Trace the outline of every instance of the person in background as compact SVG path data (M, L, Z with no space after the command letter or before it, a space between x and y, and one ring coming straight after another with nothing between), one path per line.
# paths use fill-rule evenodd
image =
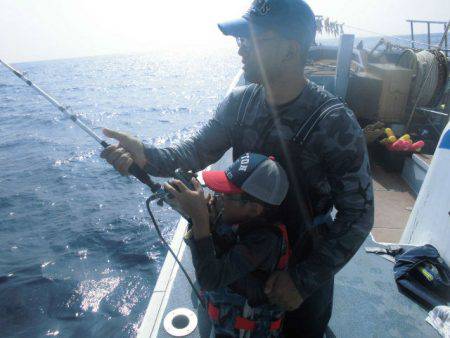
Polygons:
M225 171L203 171L202 176L207 187L217 194L210 204L198 181L193 179L194 190L188 189L181 181L175 180L165 184L165 189L171 193L180 207L190 218L191 229L188 244L190 246L197 280L203 291L209 316L213 323L216 337L278 337L281 331L283 311L280 307L270 304L264 292L265 283L273 271L286 270L290 252L286 228L280 221L279 207L287 193L289 185L286 174L282 167L272 159L260 154L246 153L237 160ZM210 225L210 219L217 220ZM216 212L209 212L215 208Z
M372 182L368 155L363 133L353 113L340 100L305 77L304 71L309 49L315 38L316 27L314 13L303 0L256 0L242 18L218 25L222 32L236 38L247 84L236 88L222 101L213 117L190 139L176 146L161 149L145 145L134 138L122 133L105 129L104 134L120 142L102 151L102 156L124 176L133 161L152 176L171 176L176 168L198 171L215 162L231 147L235 159L247 152L274 156L286 171L290 184L287 196L281 207L293 252L287 271L274 271L266 283L265 291L270 301L287 310L283 330L286 337L323 337L332 312L334 276L351 258L362 244L372 228L374 214ZM330 215L334 207L335 217Z

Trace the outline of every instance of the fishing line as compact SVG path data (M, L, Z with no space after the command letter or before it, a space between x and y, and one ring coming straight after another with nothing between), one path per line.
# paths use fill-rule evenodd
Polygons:
M151 200L152 202L152 197L148 197L150 198L147 198L146 203L147 210L153 223L159 237L168 249L171 254L179 266L186 278L196 296L199 300L200 304L205 308L206 308L204 301L204 300L194 284L188 273L181 262L179 260L177 255L172 249L168 243L164 238L161 232L157 222L151 210L150 206Z

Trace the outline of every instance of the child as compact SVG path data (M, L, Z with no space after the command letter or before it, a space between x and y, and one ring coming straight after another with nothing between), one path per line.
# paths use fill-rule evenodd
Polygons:
M198 181L193 179L194 190L190 190L182 182L175 180L165 186L171 192L184 211L191 217L193 238L188 240L198 281L204 293L209 315L214 325L216 337L278 337L280 333L283 311L275 305L270 304L264 293L264 284L272 272L287 268L287 261L290 253L286 229L279 221L278 208L286 196L289 185L286 174L282 167L271 158L258 154L246 153L237 160L225 171L203 171L203 179L207 187L217 194L215 198L206 197ZM221 216L220 222L210 222L210 210L215 207Z

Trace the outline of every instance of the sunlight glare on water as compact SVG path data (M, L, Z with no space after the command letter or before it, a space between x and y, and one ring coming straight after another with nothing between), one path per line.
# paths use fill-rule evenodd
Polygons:
M135 335L146 308L166 252L149 222L144 202L150 191L134 179L121 176L99 157L101 147L93 140L12 74L0 68L0 156L2 167L0 173L0 225L2 250L0 256L0 324L2 336L76 336L97 337L110 336L127 337ZM15 64L20 71L26 71L29 78L81 117L83 121L100 135L103 127L124 131L140 138L148 145L169 146L188 138L211 116L239 67L239 60L234 50L222 52L210 51L203 53L185 50L181 52L163 51L145 55L121 55ZM170 241L179 217L171 208L154 206L154 214L160 223L164 236Z

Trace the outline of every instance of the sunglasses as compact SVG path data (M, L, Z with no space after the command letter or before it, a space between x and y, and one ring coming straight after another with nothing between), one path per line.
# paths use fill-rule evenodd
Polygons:
M235 194L230 194L214 193L214 197L217 199L222 199L220 200L227 201L243 202L247 202L249 201L241 196L243 195Z
M236 37L236 41L239 48L244 48L248 49L250 48L254 48L255 44L258 44L277 39L277 37L256 38L255 37L251 38L240 37Z

